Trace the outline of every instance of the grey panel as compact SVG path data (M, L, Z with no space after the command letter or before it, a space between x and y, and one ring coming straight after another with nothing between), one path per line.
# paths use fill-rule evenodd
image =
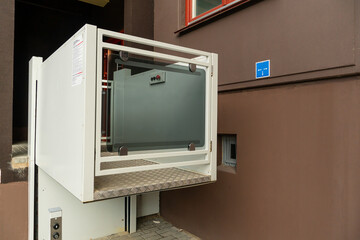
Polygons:
M50 221L50 235L51 239L63 240L62 239L62 217L59 217L55 218L51 218Z
M168 149L169 148L186 148L190 143L194 143L196 147L204 146L205 130L205 71L201 69L197 69L196 73L191 73L187 67L171 65L166 67L158 67L162 70L151 70L132 75L130 69L124 69L114 72L113 103L112 125L113 151L117 151L120 146L125 146L130 150ZM161 79L156 79L157 75Z

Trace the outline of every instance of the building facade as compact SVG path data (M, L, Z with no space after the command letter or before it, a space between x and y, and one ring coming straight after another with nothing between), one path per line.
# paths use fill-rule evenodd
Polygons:
M210 9L198 17L192 12L194 0L123 0L123 5L114 7L111 14L100 15L88 8L79 21L95 24L102 24L100 20L118 14L110 23L122 19L112 27L124 28L125 33L212 52L219 53L219 87L218 118L219 146L217 183L192 188L161 192L161 215L178 227L183 228L203 239L243 239L250 240L267 239L286 240L320 239L333 240L338 239L355 240L360 239L360 147L360 2L355 0L320 0L316 1L276 0L220 1L225 5L215 11ZM13 118L21 115L12 114L14 66L15 1L7 0L0 5L0 85L0 97L2 101L0 108L0 161L1 175L0 194L0 239L27 239L27 190L26 175L20 176L10 168L12 138L22 138L13 128L22 122ZM227 136L235 137L235 165L224 167L223 140ZM255 62L270 60L270 77L256 79ZM68 5L72 10L63 9L57 13L84 11L79 6L75 9ZM113 25L102 23L105 28ZM20 101L17 105L28 104Z
M217 182L210 185L161 193L161 214L176 225L189 231L204 239L295 239L360 239L360 191L360 178L358 172L360 167L359 132L360 103L359 52L360 6L358 1L321 0L315 1L278 0L250 1L208 19L186 26L186 1L154 0L154 39L218 53L219 57L218 133L236 135L236 171L227 171L219 165ZM271 74L269 78L255 79L255 63L263 60L271 60Z

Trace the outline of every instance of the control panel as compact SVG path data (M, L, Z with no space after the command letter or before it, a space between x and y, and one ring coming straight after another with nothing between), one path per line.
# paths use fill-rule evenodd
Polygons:
M59 208L52 208L54 209L49 209L50 217L50 239L53 240L62 240L62 210Z

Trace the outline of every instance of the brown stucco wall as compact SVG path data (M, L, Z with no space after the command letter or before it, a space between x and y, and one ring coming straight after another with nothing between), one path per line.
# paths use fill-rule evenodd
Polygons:
M24 240L28 239L27 236L27 197L27 182L20 182L16 183L0 184L0 240Z
M252 1L249 5L241 7L181 34L174 34L182 25L180 19L183 14L182 0L154 0L154 39L213 52L219 53L219 100L218 129L219 133L237 134L237 168L235 174L219 170L217 183L209 185L161 193L161 214L176 225L189 231L204 239L238 239L255 240L274 239L279 240L296 239L333 240L337 239L356 240L360 238L360 179L358 173L360 169L360 122L360 118L359 38L360 8L359 1L321 0L317 1L277 0ZM271 58L271 78L255 80L255 62Z
M131 35L153 39L154 35L154 0L148 0L144 1L142 0L124 0L124 32Z
M333 76L353 74L360 71L360 41L359 37L360 29L360 2L353 0L344 1L334 0L299 0L253 0L243 7L236 8L229 14L223 15L192 30L179 35L173 33L182 27L180 20L183 14L182 0L155 0L154 7L154 36L155 40L173 43L198 49L219 53L219 89L224 90L273 84L308 80ZM255 62L267 59L271 59L271 78L264 80L255 80Z
M296 84L273 88L268 88L219 94L219 132L237 134L237 156L238 164L235 174L218 171L218 180L215 184L180 190L161 193L161 214L175 224L205 239L255 239L332 240L338 239L355 240L360 239L360 177L358 173L360 169L360 77L305 84Z
M6 0L1 2L0 7L0 103L0 164L1 176L0 178L1 182L10 182L15 178L15 174L10 169L9 163L11 160L12 132L12 107L13 85L13 62L14 40L14 0Z
M27 183L12 183L4 184L4 182L9 182L17 180L15 173L10 169L12 138L12 109L13 87L13 63L14 41L14 0L6 0L1 2L0 7L0 103L0 166L1 172L0 197L0 239L23 240L27 239Z

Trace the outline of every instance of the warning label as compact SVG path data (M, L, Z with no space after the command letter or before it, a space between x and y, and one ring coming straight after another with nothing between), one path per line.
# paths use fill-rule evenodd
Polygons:
M73 47L72 66L72 86L75 86L81 84L83 80L84 62L84 42L83 33L78 36L75 39L73 43Z

